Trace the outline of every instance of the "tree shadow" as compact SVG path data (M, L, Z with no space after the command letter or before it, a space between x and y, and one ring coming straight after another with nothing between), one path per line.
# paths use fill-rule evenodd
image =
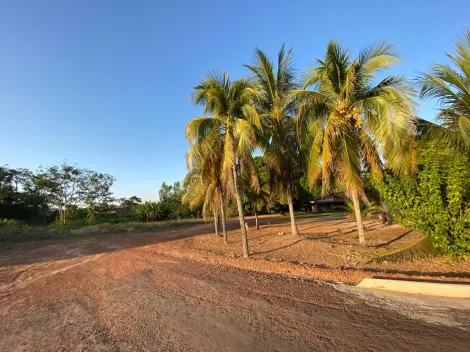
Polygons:
M86 256L112 252L182 239L186 238L214 233L213 225L209 223L193 225L183 225L173 228L153 232L149 231L143 232L104 234L89 234L66 238L52 239L31 240L23 242L2 242L0 249L0 267L7 266L26 265L45 262L49 262Z
M288 248L300 242L304 241L304 239L298 239L296 241L284 246L270 250L265 251L261 252L253 252L253 255L258 255L270 253L280 250Z
M384 243L373 246L373 247L377 248L381 248L389 246L391 244L396 242L400 240L410 233L414 231L413 230L409 230L404 233L400 235L395 238L388 241Z
M318 239L318 240L331 238L349 234L355 232L357 229L356 225L353 225L353 226L345 228L341 228L341 231L338 231L338 229L327 232L317 233L304 233L308 240L314 240ZM384 227L380 224L378 224L372 227L367 227L366 230L367 231L375 230ZM350 230L352 231L347 231ZM335 235L330 235L333 234Z

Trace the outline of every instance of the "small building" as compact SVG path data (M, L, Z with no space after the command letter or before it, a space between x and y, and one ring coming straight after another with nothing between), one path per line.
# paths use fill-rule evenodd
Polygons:
M338 210L338 208L345 206L347 199L346 197L342 195L333 194L328 196L319 198L315 198L315 199L310 201L312 208L312 212L325 212Z

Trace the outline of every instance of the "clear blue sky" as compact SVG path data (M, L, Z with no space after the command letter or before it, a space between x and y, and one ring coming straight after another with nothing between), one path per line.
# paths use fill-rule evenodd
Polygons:
M251 61L253 49L257 46L274 56L283 42L294 48L295 60L300 73L316 58L322 57L327 41L334 36L355 53L366 44L378 40L389 40L400 49L404 62L393 71L410 75L427 68L430 62L446 62L444 52L453 51L453 42L470 24L470 1L402 0L382 2L378 1L204 1L95 1L3 0L0 5L0 164L35 169L40 165L48 166L61 163L65 159L72 163L114 175L117 179L114 190L116 196L137 195L145 199L156 199L161 183L182 180L185 175L185 154L187 147L184 138L184 125L201 111L190 102L191 89L211 69L228 70L233 77L242 77L246 72L241 65ZM434 104L427 102L420 110L421 117L432 118Z

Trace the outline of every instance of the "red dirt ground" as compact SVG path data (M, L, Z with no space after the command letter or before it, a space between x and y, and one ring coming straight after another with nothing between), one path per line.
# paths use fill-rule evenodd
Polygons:
M301 236L291 236L290 231L290 223L285 219L277 217L265 217L259 220L260 229L256 231L253 218L248 218L249 228L250 261L246 262L238 260L241 255L241 240L236 219L230 222L227 245L213 233L197 236L191 236L175 241L169 242L162 246L168 252L182 252L219 262L226 262L246 268L269 268L268 271L291 273L321 279L350 283L357 283L365 277L375 277L410 278L422 280L456 282L470 282L470 260L454 261L448 258L437 258L396 263L369 263L370 256L403 247L421 238L422 234L405 229L399 225L385 226L378 220L365 220L367 246L359 246L355 222L348 222L343 215L328 215L324 217L302 219L298 219L298 226Z
M267 228L259 231L250 230L252 259L247 260L236 257L240 251L239 231L232 229L227 247L214 235L211 223L156 233L107 236L76 240L46 241L2 245L0 249L0 351L331 351L467 351L470 343L470 302L435 301L424 298L386 297L310 279L315 277L346 282L357 282L362 276L372 274L359 264L353 265L359 256L346 256L346 248L352 253L366 254L353 243L354 234L343 230L340 236L310 240L308 236L325 236L329 228L340 228L338 224L321 224L309 218L299 226L303 236L291 240L288 234L277 235L285 226ZM372 230L368 231L369 245L382 244L402 234L400 228L392 227L378 232L376 240ZM444 264L445 260L440 259L441 267L432 270L441 276L445 273L454 280L468 262ZM406 272L418 267L416 263L398 270ZM317 266L331 256L327 269ZM386 246L404 242L407 235ZM378 271L389 270L391 264L384 264ZM236 229L236 221L230 221L229 228ZM427 266L425 277L429 276L432 266ZM293 274L301 277L285 276L276 272ZM318 256L319 248L329 252ZM309 255L303 253L315 244ZM309 232L306 227L319 225Z

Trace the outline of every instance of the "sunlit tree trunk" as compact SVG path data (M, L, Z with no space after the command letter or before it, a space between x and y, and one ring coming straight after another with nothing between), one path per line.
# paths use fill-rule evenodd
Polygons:
M255 217L256 229L259 230L258 220L258 216L256 208L255 207L254 213L255 211Z
M287 197L289 209L291 224L292 231L292 235L299 235L295 219L293 204L292 195L292 188L290 183L288 183L287 188Z
M357 190L353 190L351 193L352 201L353 199L354 208L356 219L359 236L359 243L363 245L366 245L365 234L364 226L363 226L359 200L358 194Z
M207 221L206 212L206 208L207 204L208 203L204 202L202 212L203 221L205 222Z
M221 218L222 230L222 234L224 241L225 244L227 244L227 238L226 225L225 208L223 201L221 204Z
M243 256L246 258L249 258L248 240L243 211L243 207L242 200L240 182L237 167L238 166L234 165L233 170L233 177L235 193L238 211L239 217L240 227L242 236Z
M213 213L214 221L214 225L215 233L218 237L219 236L218 225L218 218L217 213L214 209Z

